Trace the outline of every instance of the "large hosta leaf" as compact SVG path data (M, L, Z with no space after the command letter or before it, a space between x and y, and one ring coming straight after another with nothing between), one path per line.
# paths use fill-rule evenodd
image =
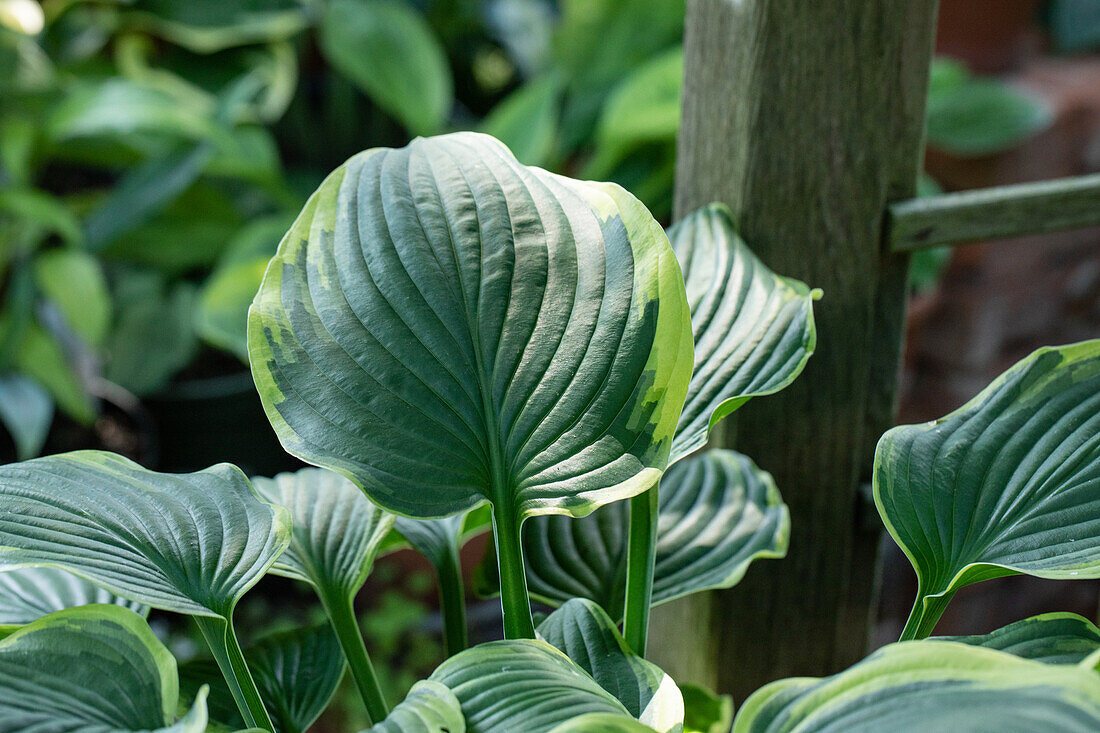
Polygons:
M937 421L892 429L881 438L875 455L874 498L888 530L912 562L918 576L918 598L904 637L927 636L956 589L977 581L1017 573L1057 579L1100 578L1100 344L1099 340L1037 351L1003 374L964 407Z
M87 579L119 595L150 606L197 616L228 617L238 598L259 579L288 543L289 525L286 510L263 503L237 468L223 464L192 474L166 474L149 471L120 456L96 451L79 451L0 467L0 568L42 565L59 567Z
M653 733L654 729L636 720L606 713L588 713L569 720L553 728L549 733Z
M684 700L674 681L655 665L635 654L626 643L615 624L599 606L587 599L575 599L566 603L543 621L537 629L540 637L564 653L576 664L592 676L597 683L621 702L632 715L643 723L661 732L678 730L684 723Z
M93 604L114 604L127 607L144 617L148 615L149 610L146 606L119 597L82 578L60 569L49 567L28 567L0 573L0 635L4 628L22 626L50 613L69 608Z
M740 581L752 559L785 556L789 535L789 514L771 477L743 455L731 450L713 450L691 456L671 466L661 481L653 599L654 605L705 589L730 587ZM622 614L627 542L625 503L605 507L582 521L554 516L528 524L524 537L529 587L533 595L556 605L574 596L594 599L615 619Z
M802 370L817 345L812 303L818 294L799 281L777 275L761 262L738 235L729 209L721 204L711 204L689 215L667 230L670 240L684 274L694 339L694 366L687 398L672 450L671 463L705 445L711 427L753 397L775 393L791 383Z
M518 164L505 147L485 135L459 133L415 141L403 149L375 149L357 155L331 175L312 197L273 259L250 314L249 349L254 374L268 415L286 449L306 460L333 468L355 480L379 504L404 515L430 517L457 513L487 499L513 521L538 513L586 513L602 503L636 494L652 486L664 468L689 375L691 346L682 281L666 238L643 206L615 185L577 182Z
M369 729L369 733L465 733L466 725L458 699L447 687L440 683L428 680L422 680L414 685L404 700L398 704L386 719Z
M1100 630L1089 620L1073 613L1048 613L1022 620L983 635L934 637L938 640L952 641L999 650L1021 657L1052 664L1077 664L1100 649Z
M322 625L272 634L246 649L244 655L278 733L301 733L307 730L326 708L342 678L345 666L336 637L327 623ZM200 660L183 665L180 669L180 681L186 697L194 697L205 684L210 687L209 704L211 716L222 723L242 728L245 724L238 711L230 691L221 679L220 673L214 661Z
M625 707L559 651L544 642L527 640L488 642L449 658L429 678L449 688L459 701L468 733L543 733L572 718L591 713L604 713L632 719Z
M1049 665L989 649L950 642L928 641L898 643L882 649L845 672L822 679L795 678L771 683L749 697L736 715L734 733L780 733L788 730L855 733L950 731L992 731L1003 732L1058 731L1068 733L1095 731L1100 727L1100 674L1074 666Z
M138 614L115 605L92 605L60 611L36 620L0 642L0 732L13 733L34 731L76 733L110 733L126 731L174 731L178 733L201 733L206 730L205 690L199 694L190 713L174 725L178 696L176 662Z

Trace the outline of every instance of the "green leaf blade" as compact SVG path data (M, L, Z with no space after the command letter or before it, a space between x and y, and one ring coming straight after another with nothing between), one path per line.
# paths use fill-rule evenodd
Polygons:
M45 615L70 608L94 604L110 604L122 606L144 617L148 617L149 607L117 596L80 577L56 568L46 567L29 567L0 573L0 626L20 626L28 624Z
M0 728L9 731L50 730L94 733L101 731L179 731L183 733L201 733L206 727L205 694L199 696L191 713L179 725L173 725L178 696L175 660L139 615L118 606L92 605L58 612L37 620L0 642Z
M896 427L883 436L876 452L874 479L875 501L889 531L911 561L918 575L919 596L913 619L931 614L917 631L927 635L936 614L957 589L973 582L1015 573L1055 579L1100 578L1100 496L1095 489L1100 478L1100 340L1067 346L1041 349L1014 366L959 410L928 424Z
M363 733L465 733L466 725L458 699L445 685L429 680L421 680L414 685L403 702L397 705L387 718Z
M662 732L679 730L684 721L684 700L674 681L655 665L633 653L608 615L594 602L583 599L573 599L551 614L538 627L539 636L566 655L626 707L627 711L645 725Z
M797 730L861 733L882 731L979 730L1016 731L1053 730L1084 733L1100 725L1100 677L1090 670L1025 660L999 651L949 642L931 640L896 644L884 648L842 673L821 679L801 678L782 680L763 687L746 700L735 718L734 733L776 733Z
M638 202L615 186L575 182L522 166L493 139L469 132L415 141L404 149L368 151L350 160L321 186L281 245L251 310L248 341L252 367L270 420L289 452L352 477L377 503L399 514L428 518L458 513L488 498L514 518L541 513L585 514L600 504L639 493L653 484L663 468L688 377L687 311L676 263L662 231Z
M39 565L60 567L121 595L153 607L194 615L227 617L239 597L259 579L287 544L289 531L287 513L260 500L240 470L225 463L193 474L163 474L149 471L117 455L94 451L80 451L0 467L0 501L6 509L0 517L0 567L11 568Z
M790 532L789 513L770 475L745 456L732 450L712 450L686 457L669 468L660 484L656 555L652 603L656 605L702 590L731 587L740 581L752 560L785 556ZM614 503L581 520L553 517L533 521L526 526L525 545L530 589L533 595L555 606L574 597L590 598L600 604L614 619L622 613L622 587L626 558L626 504Z
M1089 620L1073 613L1048 613L1022 620L984 635L933 637L937 640L951 641L1003 651L1020 657L1050 664L1078 664L1100 649L1100 630Z
M713 425L753 397L775 393L789 384L799 375L817 345L812 303L818 294L799 281L777 275L761 262L738 236L729 208L713 203L694 212L668 230L669 237L684 274L693 328L695 361L686 404L678 427L670 464L704 445Z
M335 0L326 6L320 29L321 48L332 65L416 135L426 135L438 132L449 114L453 101L452 75L442 46L420 13L408 4L397 0Z
M566 720L589 713L602 713L631 719L625 707L555 648L543 642L528 640L511 640L485 643L447 659L429 678L449 688L459 701L468 733L502 733L520 730L530 733L545 733Z

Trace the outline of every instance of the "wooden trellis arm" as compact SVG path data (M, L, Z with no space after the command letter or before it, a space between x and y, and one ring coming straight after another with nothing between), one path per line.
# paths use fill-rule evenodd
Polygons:
M891 251L896 253L913 252L938 246L985 240L1003 239L1029 234L1044 233L1100 225L1100 174L1033 183L1018 184L902 201L889 206L888 239Z

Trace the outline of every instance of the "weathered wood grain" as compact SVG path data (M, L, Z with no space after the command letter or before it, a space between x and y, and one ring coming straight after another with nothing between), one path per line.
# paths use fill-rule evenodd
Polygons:
M703 594L655 610L651 656L676 678L714 685L739 699L767 681L788 675L827 675L863 656L871 614L877 534L861 528L858 486L869 459L865 437L891 409L901 337L907 257L886 254L884 228L887 202L912 197L919 165L925 100L936 0L829 0L691 0L688 4L683 122L680 135L675 208L678 217L715 199L730 205L745 239L771 268L825 290L817 306L819 347L799 381L779 394L754 401L739 412L731 443L773 473L793 515L790 554L785 560L755 564L742 584L729 591Z

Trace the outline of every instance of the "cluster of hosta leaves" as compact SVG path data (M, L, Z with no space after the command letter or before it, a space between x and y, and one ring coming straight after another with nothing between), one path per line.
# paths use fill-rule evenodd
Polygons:
M707 206L664 233L640 202L617 186L571 180L519 164L506 148L486 135L456 134L361 153L332 174L307 203L270 264L249 318L249 350L261 400L286 449L320 467L253 481L224 463L193 474L156 474L112 454L79 451L0 467L0 730L306 730L324 710L346 671L356 683L375 731L413 733L725 730L731 723L730 701L675 681L639 653L646 633L630 615L631 583L644 578L646 607L704 589L731 587L754 558L783 556L791 527L772 477L734 450L704 448L713 425L748 400L781 389L796 377L814 350L813 290L769 271L740 240L727 209ZM1100 577L1100 341L1035 352L960 410L932 424L897 428L884 435L875 460L875 497L887 527L918 570L919 595L902 640L831 678L775 681L745 700L732 723L736 731L932 729L946 728L1095 730L1100 723L1100 629L1072 614L1044 614L977 637L927 638L954 591L969 583L1017 572L1059 579ZM406 542L426 554L439 575L450 657L390 710L351 608L378 554ZM329 623L262 637L242 650L233 627L233 611L244 593L270 571L313 587ZM459 551L465 538L492 524L505 639L467 648ZM179 666L142 619L150 608L192 616L211 655ZM533 595L559 607L535 627L529 599ZM653 532L637 534L633 513L649 508Z

